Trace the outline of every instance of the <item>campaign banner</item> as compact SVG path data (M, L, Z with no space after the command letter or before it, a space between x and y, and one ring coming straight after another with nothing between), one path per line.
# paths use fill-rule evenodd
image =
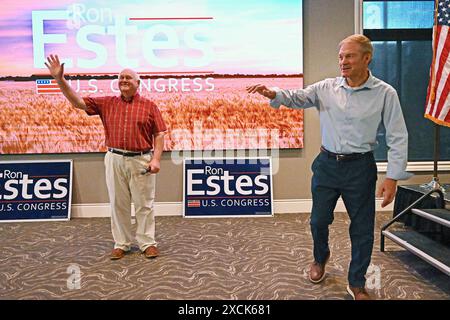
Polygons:
M257 158L184 158L183 183L184 187L183 198L183 217L240 217L249 216L253 217L264 216L273 216L272 173L270 157L261 157Z
M0 114L8 115L8 120L0 124L0 154L36 154L107 152L102 121L98 115L91 117L70 105L44 63L50 55L57 55L64 68L66 82L76 93L84 97L119 96L118 74L125 68L132 68L140 75L139 94L157 105L168 128L164 142L164 151L276 149L295 149L304 147L304 132L303 109L270 108L268 99L258 94L249 95L245 88L258 84L286 89L303 88L303 0L230 0L224 1L208 0L1 0L0 8Z
M0 222L37 221L54 221L69 220L70 216L72 189L72 160L48 160L46 161L0 161Z

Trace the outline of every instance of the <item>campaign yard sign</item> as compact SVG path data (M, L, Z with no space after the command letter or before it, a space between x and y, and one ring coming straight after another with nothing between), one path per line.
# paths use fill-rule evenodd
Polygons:
M45 161L0 161L0 222L66 220L70 220L70 215L72 188L72 160L49 160Z
M183 217L245 217L273 216L272 174L270 157L260 157L256 158L184 158L183 183L184 187L183 198Z

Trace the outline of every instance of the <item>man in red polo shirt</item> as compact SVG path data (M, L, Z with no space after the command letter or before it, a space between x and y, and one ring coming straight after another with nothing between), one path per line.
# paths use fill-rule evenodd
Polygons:
M119 83L120 96L91 97L83 98L72 89L64 76L64 63L61 64L57 55L50 55L45 63L51 74L57 82L63 94L74 107L85 110L88 115L99 115L104 126L106 144L108 151L105 156L106 180L109 195L111 210L111 223L112 233L115 243L111 256L112 260L120 259L130 250L133 239L131 228L131 201L134 202L137 225L136 239L140 249L147 258L156 258L159 254L155 237L155 221L153 208L155 193L156 174L160 169L160 160L164 144L164 134L167 129L157 106L150 100L139 95L138 90L140 82L139 76L133 70L127 69L122 70L119 76Z

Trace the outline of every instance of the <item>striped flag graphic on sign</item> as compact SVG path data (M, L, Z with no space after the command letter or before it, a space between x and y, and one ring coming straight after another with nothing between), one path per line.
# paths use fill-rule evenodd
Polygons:
M187 206L190 207L199 207L201 206L200 201L201 200L188 200Z
M41 94L59 94L62 92L61 91L55 79L40 79L36 81L36 93Z

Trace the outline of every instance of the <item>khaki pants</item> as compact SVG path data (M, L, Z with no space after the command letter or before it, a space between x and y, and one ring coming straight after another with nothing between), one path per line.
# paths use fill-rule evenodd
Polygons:
M141 251L152 245L156 246L155 235L154 201L155 193L156 175L148 173L141 174L142 170L146 169L151 159L152 153L139 156L131 157L126 157L115 153L107 152L105 156L106 180L109 195L111 212L111 225L112 233L115 243L114 248L119 248L125 251L129 251L133 241L131 219L131 202L134 201L136 222L137 222L136 239Z

